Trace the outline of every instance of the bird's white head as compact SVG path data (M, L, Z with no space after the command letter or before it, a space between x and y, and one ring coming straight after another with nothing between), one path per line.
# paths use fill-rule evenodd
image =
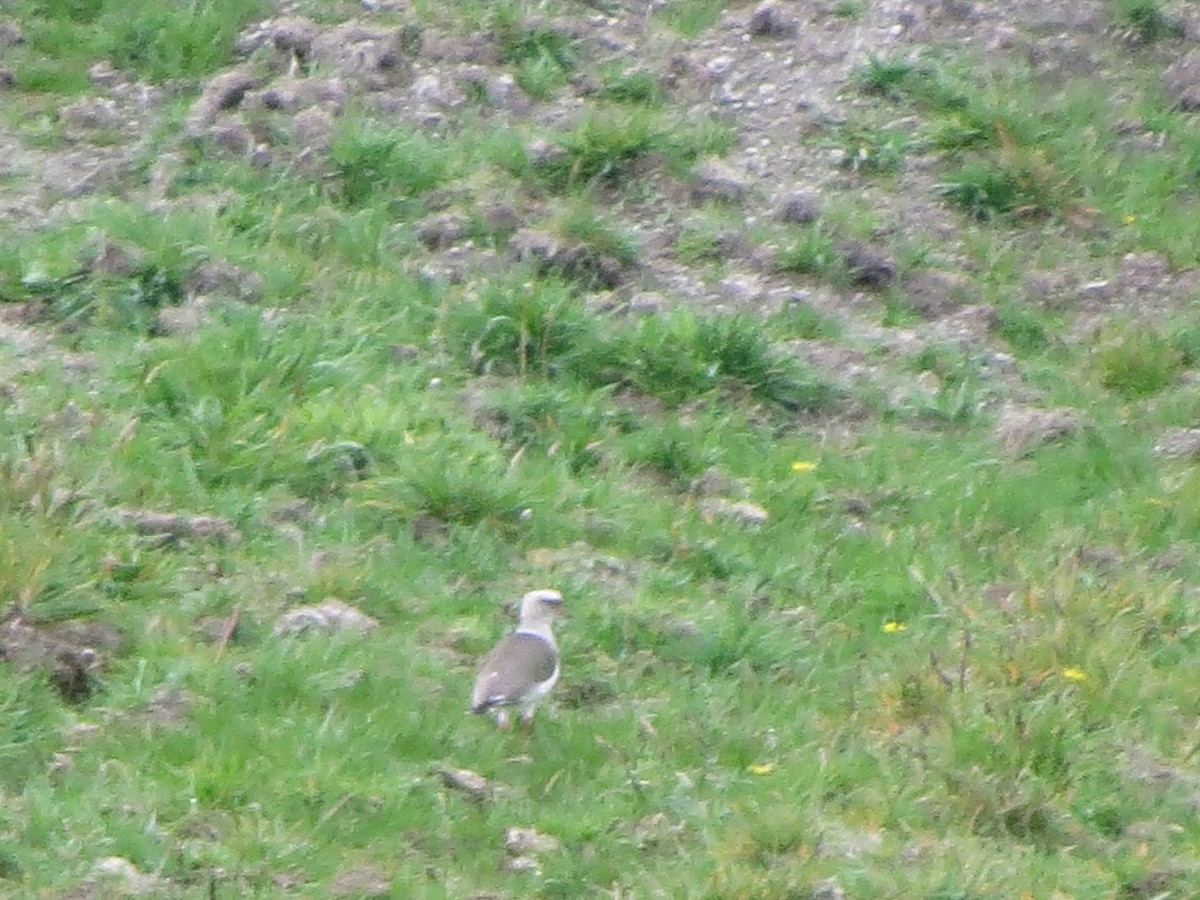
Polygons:
M519 619L521 628L529 628L544 625L549 625L562 609L563 598L560 592L550 589L540 589L526 593L521 602Z

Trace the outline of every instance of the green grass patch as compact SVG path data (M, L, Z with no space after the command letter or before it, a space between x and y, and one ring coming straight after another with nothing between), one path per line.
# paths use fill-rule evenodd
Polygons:
M112 856L137 867L151 895L852 897L1189 896L1195 893L1195 737L1200 481L1190 460L1156 451L1163 431L1195 425L1197 394L1186 375L1200 357L1183 270L1197 257L1195 124L1162 98L1159 50L1129 54L1120 30L1075 34L1099 71L1046 77L1017 57L869 59L852 128L793 136L818 155L844 137L864 175L910 168L914 178L860 178L811 225L781 224L761 209L692 208L685 178L694 161L730 150L735 124L677 107L654 74L716 25L724 3L671 3L654 10L648 54L618 68L555 18L580 12L557 3L432 4L371 12L371 21L482 48L533 95L553 100L577 74L600 90L579 93L569 125L472 102L446 112L437 136L350 113L318 178L216 157L178 142L190 97L256 7L217 2L144 11L114 1L18 5L28 45L9 49L19 82L7 121L30 155L65 149L52 101L21 90L83 91L95 49L128 25L130 66L178 91L142 148L131 183L5 224L0 250L0 414L0 895L71 896L132 890L96 870ZM557 627L564 677L531 734L503 734L464 710L476 660L514 621L504 604L539 585L561 588L571 615ZM934 266L990 317L932 322L905 305L902 290L858 291L845 274L840 237L889 248L905 276ZM1082 337L1074 287L1119 271L1123 253L1167 253L1178 293ZM590 259L614 260L628 280L615 287L509 258L515 228L542 229ZM281 614L335 597L378 620L373 631L276 636ZM210 264L255 276L254 298L209 291L192 330L163 334L162 311L197 302L195 276ZM961 216L891 201L933 166ZM513 870L505 833L534 827L562 845L536 854L541 874ZM433 212L463 217L467 232L452 249L421 246L411 223ZM723 277L762 279L764 307L732 313ZM162 208L146 213L143 181L160 166L177 169ZM443 767L468 768L490 780L486 798L448 786ZM1 186L15 207L41 176L17 161ZM820 18L841 41L860 4L831 5ZM328 24L362 13L354 3L299 6ZM645 289L662 293L665 313L629 314L627 300ZM83 674L70 667L76 642L95 648L101 664Z
M724 0L672 0L657 14L666 26L687 38L695 38L712 26L718 21L721 12L726 4Z
M180 78L198 78L212 73L231 62L236 35L246 23L269 14L270 6L262 0L219 0L148 8L125 0L81 0L64 3L46 3L24 0L8 11L20 20L27 44L16 49L18 83L24 90L73 93L88 89L87 66L105 58L117 68L156 84Z

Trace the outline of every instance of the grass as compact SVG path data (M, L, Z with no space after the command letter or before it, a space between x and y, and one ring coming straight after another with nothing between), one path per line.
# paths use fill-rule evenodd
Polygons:
M0 223L0 411L0 895L127 894L97 868L117 856L153 882L146 893L197 896L1129 897L1196 894L1196 581L1200 486L1192 461L1154 452L1162 431L1195 426L1200 339L1175 270L1196 264L1194 124L1160 98L1150 56L1097 33L1108 80L1051 84L1021 66L948 55L870 60L857 78L856 175L835 170L828 132L795 133L789 152L854 185L812 225L780 224L753 207L690 208L685 176L693 161L740 147L739 120L682 108L658 57L627 67L556 27L557 4L412 4L425 33L480 34L539 105L531 120L475 102L447 111L436 136L352 104L318 173L212 157L173 134L204 74L224 64L240 22L268 14L257 6L218 2L164 7L140 19L138 72L176 92L126 184L74 200L45 221ZM464 711L475 660L513 623L504 603L538 585L564 591L563 682L531 735L500 733ZM28 46L15 48L7 122L86 90L86 66L119 46L123 2L16 5ZM846 235L895 251L903 277L929 267L961 273L963 296L987 305L986 338L963 337L966 320L926 321L904 305L902 288L863 293L847 283L836 240ZM532 227L622 268L619 286L512 261L507 237ZM282 613L330 598L350 603L379 623L369 632L275 637ZM713 35L725 3L667 3L649 25L671 55ZM1075 409L1080 425L1006 452L1007 405ZM205 264L231 265L262 280L258 303L216 289L198 308L191 285ZM103 657L87 696L63 696L60 650L82 639ZM509 827L535 828L561 844L536 856L540 873L514 870L503 840ZM468 223L461 243L435 256L413 236L416 221L446 211ZM938 231L891 197L908 181L943 185ZM220 518L226 530L151 533L144 512ZM1120 293L1131 252L1170 259L1157 283ZM168 156L180 173L152 215L141 193L149 168ZM62 152L52 118L13 137L23 154ZM444 766L478 771L496 789L477 799L445 785ZM1108 280L1114 309L1097 327L1078 285ZM663 295L659 315L611 313L643 289ZM764 291L726 310L725 277L761 282ZM864 3L831 5L822 26L851 29ZM1164 135L1153 152L1130 144L1123 120ZM576 74L601 86L554 116ZM722 250L741 230L771 257ZM193 330L163 328L162 313L195 310ZM1064 287L1036 296L1028 280L1062 272ZM97 268L101 248L118 248L130 265Z
M25 0L11 5L7 12L21 20L27 43L15 49L19 85L23 90L74 94L88 90L87 67L104 58L117 68L155 84L173 79L201 77L230 62L236 36L245 23L269 13L269 5L261 0L218 0L147 12L140 4L113 0L77 0L62 4Z

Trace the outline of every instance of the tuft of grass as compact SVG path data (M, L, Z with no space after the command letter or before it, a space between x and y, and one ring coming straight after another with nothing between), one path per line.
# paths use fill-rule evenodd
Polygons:
M656 13L666 25L686 38L695 38L717 22L727 0L672 0Z
M331 153L336 172L336 186L340 201L350 207L366 206L377 200L395 197L416 197L441 185L448 175L450 164L444 148L418 132L386 127L372 122L360 122L346 127L335 139Z
M947 175L938 189L941 195L976 219L984 221L1000 216L1016 213L1028 218L1045 213L1057 208L1056 187L1051 181L1052 173L1042 160L1035 158L1027 163L991 159L966 164Z
M537 283L494 283L483 289L477 304L462 304L448 314L445 333L452 347L467 360L472 370L481 373L548 375L557 370L565 357L595 341L596 329L585 314L582 304L565 285L544 280Z
M853 75L854 82L862 92L872 96L897 97L901 95L902 89L916 74L917 70L913 64L902 60L885 60L871 53L865 66L857 68Z
M819 221L802 229L799 235L779 250L775 264L778 271L807 275L826 276L840 271L841 266L833 237L827 233Z
M703 226L686 228L682 231L676 241L674 249L675 255L680 261L690 264L719 260L726 257L721 245L721 230L716 227Z
M789 303L771 319L772 331L790 340L830 340L838 337L841 330L837 321L823 314L806 302L794 301Z
M516 82L528 95L537 100L546 100L568 83L570 74L576 69L579 56L576 40L569 35L544 24L527 24L516 6L499 6L492 18L492 37L499 48L502 61L516 68Z
M1095 351L1094 362L1102 385L1128 399L1136 399L1157 393L1174 384L1184 365L1184 355L1170 339L1151 327L1143 326L1123 330L1102 339L1100 347Z
M1184 36L1184 28L1181 22L1165 13L1157 0L1119 0L1115 5L1114 16L1115 25L1127 39L1139 44L1150 44L1164 39L1177 38Z
M626 267L635 265L639 257L639 246L631 234L616 227L599 214L592 203L586 200L580 200L572 203L556 221L556 229L565 239L582 245L595 255L613 259Z
M663 105L665 94L660 79L653 72L643 69L628 70L625 66L613 70L611 74L604 79L600 94L601 98L612 102L649 107L657 107Z
M997 309L997 322L995 331L1017 355L1032 355L1048 347L1049 339L1045 326L1034 313L1018 304L1009 303L1000 305Z
M710 155L724 155L732 146L736 135L728 126L708 121L673 121L642 107L631 108L602 106L588 114L558 142L563 152L551 155L535 166L535 174L544 185L557 190L586 186L596 183L613 184L629 176L639 164L651 159L659 159L671 174L681 176L699 158Z

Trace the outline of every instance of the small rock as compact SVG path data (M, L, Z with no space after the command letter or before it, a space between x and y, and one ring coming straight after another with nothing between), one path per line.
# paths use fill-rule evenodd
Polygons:
M808 900L847 900L847 894L835 878L826 878L814 884L808 894Z
M692 197L697 202L712 201L734 203L744 199L748 189L748 183L745 177L731 166L719 160L709 159L697 166L693 174Z
M484 95L489 106L497 109L520 113L528 111L532 106L532 99L521 89L512 75L506 73L487 79L484 85Z
M15 74L11 70L6 67L0 67L0 89L10 89L16 86L17 82Z
M460 105L467 99L462 91L454 84L443 80L433 73L427 73L418 77L414 82L411 88L413 96L423 104L443 109L451 109Z
M877 831L862 831L839 827L822 832L816 852L818 858L860 859L878 852L883 846L883 836Z
M956 273L933 270L922 270L903 279L902 284L906 305L924 319L934 319L939 318L959 309L968 301L971 283L967 277Z
M507 203L499 202L494 202L477 207L477 212L485 228L493 235L508 235L517 230L521 224L521 217L517 210Z
M1175 106L1182 110L1189 111L1200 110L1200 49L1193 49L1166 69L1163 78L1166 91Z
M523 856L527 855L553 852L560 849L561 843L552 836L541 833L531 828L511 827L506 830L505 839L506 851L513 856Z
M163 688L156 692L149 702L134 713L133 718L157 727L177 727L185 723L195 699L185 691L169 688Z
M13 22L7 21L5 22L0 22L0 48L5 48L20 45L25 43L25 36L19 27Z
M733 69L734 60L728 56L717 56L710 60L705 66L704 72L713 80L716 81L721 79L729 73Z
M91 698L97 685L93 674L100 664L96 651L89 647L78 648L67 647L61 649L57 655L57 663L50 675L50 681L63 699L71 703L81 703Z
M288 16L265 20L240 35L236 44L239 54L248 55L261 47L269 47L287 57L297 56L304 59L311 55L313 43L321 33L321 28L314 21L298 16Z
M168 336L191 337L196 335L205 321L204 308L198 304L187 304L177 307L164 307L159 309L156 315L153 331L155 336Z
M707 498L701 502L700 507L701 513L707 518L713 518L717 517L731 519L737 524L745 526L759 526L769 520L769 512L762 507L747 501L732 501L726 498Z
M156 876L141 873L134 864L127 859L113 856L105 858L96 863L92 871L92 878L117 879L123 882L122 890L129 895L146 895L158 892L163 886Z
M751 14L748 25L749 34L759 37L775 37L784 36L795 33L797 27L792 23L786 20L781 11L779 3L775 0L764 0L755 7Z
M218 295L230 297L246 303L255 303L262 299L264 284L262 276L249 270L225 261L217 260L210 260L199 265L186 277L183 286L186 293L193 296L205 296Z
M370 865L361 864L340 871L332 880L329 886L329 895L336 898L353 898L357 900L394 897L392 879L382 871Z
M403 49L405 34L402 28L390 29L368 28L354 22L348 22L321 33L312 41L312 53L315 59L328 65L343 76L358 81L367 91L383 91L412 84L414 74L411 61L406 57Z
M416 228L417 237L428 250L438 250L457 244L467 236L469 223L465 216L452 212L431 215L417 223Z
M819 194L810 192L797 192L784 197L777 214L779 220L786 223L801 224L810 224L819 219L822 207L822 199Z
M55 752L52 756L49 768L52 773L60 773L72 771L76 765L74 757L69 753Z
M282 615L275 625L272 633L274 637L301 635L314 630L332 632L352 630L364 633L378 626L378 621L336 598L328 598L318 605L297 608Z
M64 124L76 128L90 130L110 130L118 128L122 121L115 102L107 98L87 98L62 107L59 111L59 118Z
M713 465L700 475L693 479L690 485L690 491L695 495L703 497L722 496L728 496L736 490L736 483Z
M520 229L509 238L508 244L511 255L519 262L535 263L542 271L553 271L568 279L592 282L604 288L614 288L625 278L623 268L619 260L599 254L586 244L571 244L563 243L549 233L535 229Z
M271 85L256 95L257 99L265 108L273 110L297 111L318 105L324 106L337 113L343 110L349 99L349 95L343 82L339 79L283 77L275 80Z
M854 285L874 289L882 289L891 282L895 274L895 267L892 261L884 254L861 242L849 240L838 241L836 249L845 267L850 280Z
M242 122L228 119L211 127L205 137L212 144L224 150L234 157L247 156L253 144L253 135L249 128Z
M659 315L665 307L663 295L656 292L639 292L630 298L628 309L631 314L644 317L651 317Z
M325 154L332 145L335 126L334 116L328 110L318 107L310 107L294 116L292 122L292 134L294 142L302 154L321 156Z
M421 45L416 54L423 61L458 63L473 63L487 65L497 65L500 61L499 49L488 33L479 33L461 36L441 33L441 29L425 29L421 36Z
M538 861L535 857L529 856L510 857L507 861L506 866L510 871L540 875L542 870Z
M1007 405L1000 414L994 430L994 436L1006 454L1013 457L1023 456L1051 441L1076 434L1083 425L1082 417L1077 410L1070 408L1040 409L1028 409Z
M639 849L645 849L662 843L683 834L685 830L683 826L671 822L664 812L658 812L649 815L638 821L633 827L633 838Z
M493 794L493 787L487 779L477 773L470 770L450 767L442 767L437 771L443 783L448 787L466 794L471 799L476 802L480 802L490 799Z
M1175 428L1165 432L1159 437L1154 446L1154 452L1159 455L1170 458L1186 457L1194 459L1200 457L1200 428Z
M144 251L135 245L113 240L103 235L86 253L85 265L92 273L126 278L134 276L146 267L146 259Z
M395 344L391 346L391 355L393 360L399 362L409 362L417 359L420 355L420 348L413 344Z
M236 108L242 101L247 92L258 85L257 79L247 70L235 69L218 75L209 81L192 107L187 118L186 131L189 137L196 138L204 137L207 128L215 122L219 112Z
M766 292L765 287L761 279L753 275L731 275L724 278L719 282L718 287L721 297L734 304L743 307L760 303L764 299Z
M114 87L129 80L107 60L102 60L92 65L88 70L89 81L94 85L101 87Z
M1122 565L1122 558L1116 550L1106 547L1084 547L1079 549L1077 557L1081 564L1104 574L1110 574L1116 571Z
M237 532L232 523L226 519L208 516L191 516L142 510L117 510L117 517L124 524L132 525L138 533L145 535L164 536L175 538L188 538L211 539L230 541L236 540Z

